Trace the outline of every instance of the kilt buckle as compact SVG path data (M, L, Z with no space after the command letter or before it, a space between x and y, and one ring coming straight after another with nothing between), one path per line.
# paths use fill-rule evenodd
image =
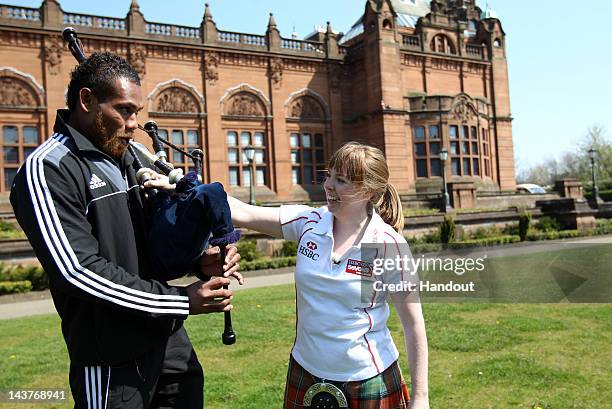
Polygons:
M308 409L335 409L348 408L347 400L341 389L330 383L327 383L323 381L314 384L307 389L304 397L303 406Z

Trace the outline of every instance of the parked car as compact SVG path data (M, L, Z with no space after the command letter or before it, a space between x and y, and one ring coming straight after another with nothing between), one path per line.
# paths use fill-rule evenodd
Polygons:
M546 193L546 190L542 187L538 185L534 184L527 183L523 184L520 184L516 186L516 191L520 193L535 194L542 194Z

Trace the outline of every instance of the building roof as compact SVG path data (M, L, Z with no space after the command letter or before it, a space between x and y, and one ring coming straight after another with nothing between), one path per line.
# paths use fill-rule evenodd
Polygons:
M425 0L390 0L393 7L397 15L397 23L402 27L414 28L419 18L427 15L430 11L429 1ZM358 20L346 33L341 39L340 44L345 43L364 32L363 21L363 14Z

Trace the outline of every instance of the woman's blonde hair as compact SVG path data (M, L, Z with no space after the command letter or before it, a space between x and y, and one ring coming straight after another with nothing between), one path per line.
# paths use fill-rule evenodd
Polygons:
M352 183L363 189L365 193L372 195L371 203L378 212L383 220L397 231L402 232L404 225L404 220L401 202L398 192L393 185L389 183L389 169L382 151L375 147L355 142L349 142L340 147L332 156L327 167L332 169L350 179Z

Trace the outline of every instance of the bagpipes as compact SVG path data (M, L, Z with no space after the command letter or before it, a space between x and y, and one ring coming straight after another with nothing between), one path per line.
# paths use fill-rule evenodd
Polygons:
M227 245L237 242L240 238L240 231L235 229L231 220L231 213L224 188L221 183L202 184L201 175L203 152L199 148L188 153L166 140L159 137L157 125L154 121L148 121L144 126L138 125L152 140L156 154L152 154L144 145L131 141L127 148L134 159L137 180L142 186L150 177L150 170L157 169L167 176L171 184L176 184L174 195L150 190L147 194L148 233L147 237L152 263L157 269L154 277L165 281L181 277L189 273L194 265L208 246L218 246L220 250L219 258L223 262ZM175 169L166 159L166 154L162 143L192 159L197 172L190 172L184 175L182 169ZM62 36L72 54L80 64L86 60L82 45L74 28L68 27L63 30ZM222 337L223 344L230 345L236 342L236 336L232 327L231 312L224 312L225 327ZM199 279L208 279L196 273ZM143 159L147 165L143 165Z

